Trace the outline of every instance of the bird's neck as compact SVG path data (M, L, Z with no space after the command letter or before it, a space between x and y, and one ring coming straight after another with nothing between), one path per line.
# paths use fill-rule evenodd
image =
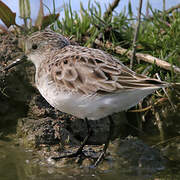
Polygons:
M44 51L45 52L39 53L30 54L28 57L29 60L35 65L36 69L37 70L38 70L40 66L43 62L47 60L48 56L48 53Z

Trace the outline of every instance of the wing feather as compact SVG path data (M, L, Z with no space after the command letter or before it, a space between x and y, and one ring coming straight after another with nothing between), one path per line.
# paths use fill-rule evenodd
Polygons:
M49 70L52 75L54 81L55 81L67 91L72 91L87 94L94 94L99 92L108 93L113 93L126 90L137 88L142 88L161 85L163 84L162 82L157 80L146 77L147 76L138 75L112 56L100 50L94 49L78 46L73 46L69 45L62 49L63 55L59 52L53 57L54 61L49 67Z

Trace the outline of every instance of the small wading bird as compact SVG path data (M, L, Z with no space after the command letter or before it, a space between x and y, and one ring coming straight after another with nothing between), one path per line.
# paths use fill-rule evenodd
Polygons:
M51 105L59 110L73 115L81 119L85 119L88 125L88 120L97 120L109 115L110 125L112 121L111 116L114 113L129 109L134 106L145 97L160 88L169 86L168 83L137 74L123 64L118 60L109 54L101 50L78 46L71 45L69 40L63 36L50 30L44 30L42 31L36 32L31 35L24 41L25 49L25 56L18 61L17 62L19 63L25 59L31 60L36 67L35 82L38 89L41 94L47 101ZM56 160L66 157L75 157L82 153L83 148L91 134L89 129L88 134L79 148L77 152L58 157L52 157ZM102 152L95 163L95 166L101 161L104 156L109 143L110 137L105 145ZM7 70L16 64L16 63L5 68ZM110 136L112 127L110 126Z

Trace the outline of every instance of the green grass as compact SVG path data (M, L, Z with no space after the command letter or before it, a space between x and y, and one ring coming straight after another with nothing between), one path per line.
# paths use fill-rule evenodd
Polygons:
M80 7L80 12L73 11L72 7L70 2L64 5L64 9L65 17L57 21L57 26L56 30L67 36L73 36L76 41L80 44L86 46L93 47L95 43L93 43L96 38L101 38L104 42L108 40L114 44L128 49L132 49L132 44L134 31L135 17L132 11L131 5L129 2L127 13L124 9L122 12L114 12L112 16L109 17L104 20L102 10L100 4L97 3L93 4L89 1L88 7L86 10L83 6L81 2ZM150 6L150 10L153 14L151 18L147 18L142 15L142 20L138 40L137 42L138 46L137 51L140 52L149 54L156 57L164 60L176 66L180 67L180 13L176 12L171 14L163 14L162 12L154 10ZM173 72L169 72L160 68L155 65L148 64L141 61L141 64L135 64L133 69L140 73L148 70L147 74L150 76L154 76L154 74L158 72L161 78L170 81L178 80L178 76L175 76ZM127 65L130 59L123 58Z

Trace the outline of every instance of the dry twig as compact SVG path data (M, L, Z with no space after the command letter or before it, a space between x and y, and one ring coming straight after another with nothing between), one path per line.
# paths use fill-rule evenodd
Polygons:
M165 12L166 6L166 0L163 0L163 12Z
M136 55L136 42L138 37L140 24L141 16L142 2L144 0L139 0L139 4L138 15L138 20L137 20L135 32L134 37L133 44L132 55L130 63L130 67L132 70L133 62L135 60L136 56L135 53Z
M171 104L172 107L175 113L176 109L174 105L171 100L171 99L168 94L166 90L164 89L166 88L162 88L168 99L170 104ZM159 81L160 79L161 81L159 74L157 72L156 75Z
M170 13L171 13L175 10L180 8L180 4L177 5L172 7L165 11L165 13L169 14Z
M178 68L178 67L158 58L152 56L148 54L138 53L136 53L136 57L138 60L142 60L149 63L154 64L155 64L160 67L164 69L169 71L173 70L176 73L180 73L180 68ZM113 44L109 42L104 43L101 41L97 39L94 41L98 46L107 48L112 50L118 54L129 56L127 57L130 58L132 57L132 51L130 50L125 49L119 46L117 46L113 47Z
M109 18L109 16L118 5L120 1L121 0L115 0L110 4L109 5L109 6L107 10L105 12L103 17L105 20L108 16Z
M175 10L179 9L180 8L180 4L177 5L172 7L164 11L163 12L164 16L166 14L170 14L171 13ZM145 19L152 20L155 18L152 16L145 15L147 16L145 16L144 14ZM160 20L161 22L169 26L170 25L166 22L162 20ZM148 7L147 8L148 10ZM147 10L146 9L146 11L147 11Z
M129 110L128 112L144 112L149 110L154 106L160 103L164 102L168 100L168 98L162 98L158 99L153 105L150 105L144 108L138 109Z

